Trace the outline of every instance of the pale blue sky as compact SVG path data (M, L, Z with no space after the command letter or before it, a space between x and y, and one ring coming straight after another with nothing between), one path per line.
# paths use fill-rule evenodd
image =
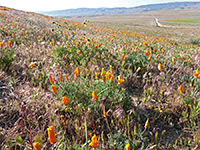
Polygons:
M89 8L108 7L110 8L115 7L131 7L148 4L159 3L173 2L188 1L195 1L200 2L200 0L136 0L138 1L134 0L0 0L0 6L5 6L9 7L26 11L46 11L59 10L75 8Z

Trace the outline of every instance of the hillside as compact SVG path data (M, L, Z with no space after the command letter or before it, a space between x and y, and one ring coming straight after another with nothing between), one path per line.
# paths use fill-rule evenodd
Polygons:
M133 29L131 22L126 21L126 27L116 19L114 24L108 24L102 19L100 24L95 25L89 20L83 20L81 23L63 19L51 17L39 14L21 11L0 6L0 134L0 149L5 150L39 150L43 149L50 150L86 150L90 149L101 150L123 150L156 149L160 150L167 149L200 149L200 127L199 120L200 112L199 108L200 102L200 74L199 70L200 58L200 39L185 40L185 36L191 31L191 27L181 31L179 27L169 28L159 28L152 26L137 24ZM181 33L170 36L175 29ZM199 32L198 27L194 32Z
M176 2L172 3L166 3L156 4L144 5L136 7L124 8L123 7L117 8L85 8L71 9L54 11L46 12L40 12L40 13L51 16L89 16L108 15L117 15L132 14L136 14L153 11L160 10L166 10L179 9L183 10L184 9L200 9L200 2Z

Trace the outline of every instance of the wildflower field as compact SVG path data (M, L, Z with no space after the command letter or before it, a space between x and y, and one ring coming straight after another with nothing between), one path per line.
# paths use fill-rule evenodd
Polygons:
M200 18L180 18L182 19L178 18L180 19L170 19L166 21L176 22L189 23L200 23Z
M0 6L0 149L5 150L33 150L51 150L76 150L89 149L104 150L167 149L200 149L200 126L199 122L200 114L200 74L200 50L199 43L193 43L182 40L175 40L169 36L152 33L134 32L134 30L113 29L112 27L96 26L86 19L82 23L6 8Z

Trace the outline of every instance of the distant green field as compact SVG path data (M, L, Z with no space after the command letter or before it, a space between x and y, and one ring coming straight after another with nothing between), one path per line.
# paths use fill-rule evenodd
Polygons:
M189 23L200 23L200 18L182 18L178 19L169 19L165 21L172 22L176 22Z

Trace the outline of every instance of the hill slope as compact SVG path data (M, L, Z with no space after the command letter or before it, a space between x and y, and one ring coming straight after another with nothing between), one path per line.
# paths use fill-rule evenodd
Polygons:
M200 101L200 78L199 74L200 54L197 40L190 43L182 40L178 41L173 40L169 34L171 30L166 28L160 28L159 32L167 31L158 37L156 27L150 27L152 32L145 33L145 27L138 25L144 32L127 31L119 21L115 23L120 29L91 25L91 21L85 20L83 24L62 19L0 7L0 132L0 146L2 150L13 149L23 149L30 150L37 145L38 149L68 149L72 150L93 148L104 149L200 149L200 132L199 119L200 113L199 109ZM184 32L182 36L188 33Z
M107 8L85 8L71 9L61 10L46 12L39 12L46 15L55 16L82 16L101 15L110 15L129 14L135 14L152 11L158 10L175 9L200 9L200 2L176 2L172 3L166 3L156 4L144 5L136 7L125 8L125 7Z

